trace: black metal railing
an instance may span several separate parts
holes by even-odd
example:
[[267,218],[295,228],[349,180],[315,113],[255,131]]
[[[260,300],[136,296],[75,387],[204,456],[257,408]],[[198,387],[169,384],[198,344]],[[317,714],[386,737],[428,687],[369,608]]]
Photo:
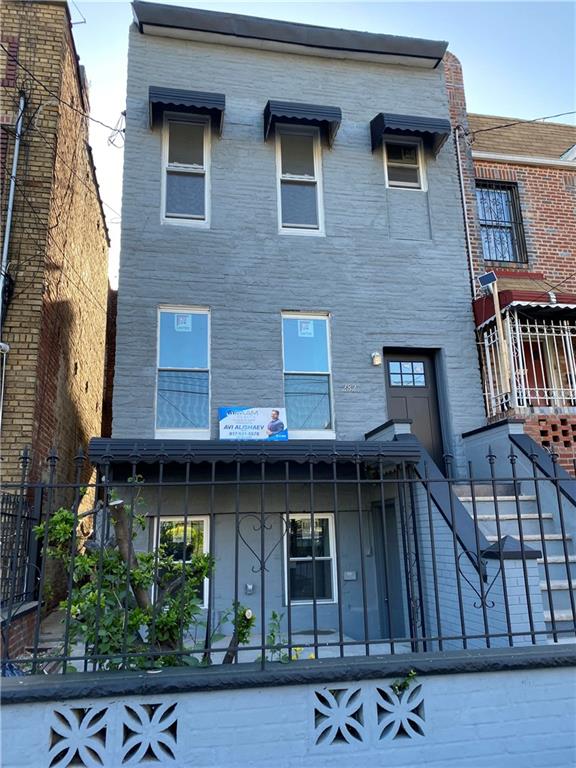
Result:
[[523,262],[527,261],[526,248],[518,189],[516,184],[482,179],[477,179],[476,184],[476,193],[483,258],[488,261]]
[[[458,477],[450,457],[446,457],[447,477],[426,462],[410,460],[408,448],[398,445],[398,457],[374,444],[369,452],[336,443],[329,450],[282,453],[282,446],[247,452],[192,445],[178,457],[161,450],[144,458],[136,445],[129,459],[106,455],[99,459],[95,482],[83,485],[87,459],[77,456],[75,483],[56,483],[57,455],[48,457],[46,483],[29,482],[24,468],[22,483],[8,490],[18,499],[41,498],[42,514],[38,542],[42,555],[34,580],[38,603],[28,649],[5,661],[24,674],[180,666],[190,667],[234,663],[292,663],[304,659],[336,658],[542,644],[576,638],[576,507],[565,493],[567,479],[553,457],[554,474],[544,473],[538,461],[519,452],[500,457],[492,453]],[[54,571],[64,577],[63,599],[54,606]],[[12,561],[10,584],[17,584],[21,566]]]
[[0,604],[4,611],[33,599],[36,583],[32,572],[35,567],[36,543],[32,528],[36,523],[33,507],[21,490],[15,493],[0,492]]

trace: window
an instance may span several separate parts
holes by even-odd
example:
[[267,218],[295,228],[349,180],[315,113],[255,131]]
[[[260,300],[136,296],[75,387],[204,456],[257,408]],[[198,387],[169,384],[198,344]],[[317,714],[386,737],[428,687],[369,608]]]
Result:
[[388,368],[390,386],[426,387],[424,366],[424,362],[420,361],[388,361]]
[[304,234],[323,234],[323,220],[321,196],[320,163],[320,135],[318,129],[304,129],[277,127],[276,134],[279,213],[280,231]]
[[200,119],[190,120],[166,118],[164,129],[164,161],[163,204],[164,220],[170,223],[187,223],[208,226],[209,146],[210,136],[208,120]]
[[333,514],[317,513],[314,516],[314,526],[312,530],[312,514],[290,515],[287,548],[287,557],[289,593],[291,602],[310,602],[315,599],[322,602],[337,602],[335,572],[336,565],[333,547],[334,538],[333,529]]
[[284,385],[288,427],[291,437],[332,437],[332,424],[330,382],[330,359],[328,317],[297,315],[283,315],[282,321],[283,327]]
[[209,313],[205,310],[175,309],[161,309],[159,313],[158,366],[156,416],[156,431],[159,436],[209,438]]
[[476,193],[482,245],[484,259],[490,261],[522,262],[526,260],[525,246],[517,188],[515,184],[507,184],[489,181],[476,181]]
[[384,141],[384,158],[386,173],[387,187],[393,187],[423,189],[422,156],[422,143],[411,141]]
[[[182,517],[160,518],[159,522],[160,530],[154,541],[163,547],[166,554],[172,556],[174,560],[189,563],[194,557],[209,552],[209,538],[208,533],[209,519],[204,517],[191,517],[186,519]],[[207,607],[208,580],[204,579],[199,588],[199,594],[203,607]]]

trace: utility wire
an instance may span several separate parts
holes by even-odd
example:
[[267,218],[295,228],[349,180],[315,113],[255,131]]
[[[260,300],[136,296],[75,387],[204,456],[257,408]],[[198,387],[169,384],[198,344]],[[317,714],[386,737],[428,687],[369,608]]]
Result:
[[469,132],[469,135],[473,137],[479,133],[497,130],[521,124],[530,123],[534,123],[542,120],[546,120],[564,116],[572,115],[576,114],[576,110],[570,111],[553,115],[540,117],[529,120],[520,120],[495,126],[484,128]]
[[59,97],[56,93],[49,88],[26,67],[20,62],[17,56],[14,56],[0,41],[0,48],[5,52],[8,57],[12,60],[50,95],[60,103],[82,116],[95,123],[104,127],[113,132],[119,132],[117,128],[111,126],[97,119],[92,117],[87,113],[77,108],[73,105]]

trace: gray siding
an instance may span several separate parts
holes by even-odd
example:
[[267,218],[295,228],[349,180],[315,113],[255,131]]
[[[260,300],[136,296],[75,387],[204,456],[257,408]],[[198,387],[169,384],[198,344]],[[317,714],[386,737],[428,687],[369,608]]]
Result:
[[[211,307],[211,376],[212,437],[217,439],[217,406],[234,405],[274,406],[283,400],[280,311],[285,310],[330,311],[335,422],[338,439],[362,439],[364,432],[387,420],[383,368],[371,366],[370,353],[385,346],[430,347],[440,349],[439,364],[446,447],[461,455],[460,433],[483,424],[484,416],[471,312],[461,206],[452,141],[446,143],[437,158],[427,155],[428,192],[385,189],[381,150],[370,152],[369,120],[379,111],[448,117],[442,69],[428,70],[276,53],[142,36],[132,27],[130,37],[121,258],[113,433],[115,437],[154,437],[154,409],[157,306],[167,304]],[[212,137],[211,230],[160,224],[161,130],[148,128],[148,85],[223,92],[227,95],[223,138]],[[322,149],[326,237],[278,235],[274,141],[263,142],[262,113],[268,98],[338,105],[343,109],[343,122],[332,150]],[[358,384],[358,392],[345,392],[344,384]]]

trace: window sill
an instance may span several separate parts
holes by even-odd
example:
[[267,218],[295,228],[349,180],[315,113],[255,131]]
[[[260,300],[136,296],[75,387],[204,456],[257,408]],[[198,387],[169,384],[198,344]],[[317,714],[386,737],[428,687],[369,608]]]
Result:
[[175,439],[206,440],[210,440],[211,436],[210,429],[193,429],[189,430],[181,429],[155,429],[155,439],[166,439],[170,440]]
[[288,434],[289,440],[295,439],[308,440],[336,440],[336,434],[335,430],[291,430],[288,424]]
[[281,228],[278,230],[278,234],[292,236],[290,235],[299,236],[324,237],[326,236],[324,231],[320,229],[301,229],[294,227],[296,228]]
[[210,230],[210,221],[204,220],[181,218],[170,218],[162,217],[161,221],[161,225],[189,227]]

